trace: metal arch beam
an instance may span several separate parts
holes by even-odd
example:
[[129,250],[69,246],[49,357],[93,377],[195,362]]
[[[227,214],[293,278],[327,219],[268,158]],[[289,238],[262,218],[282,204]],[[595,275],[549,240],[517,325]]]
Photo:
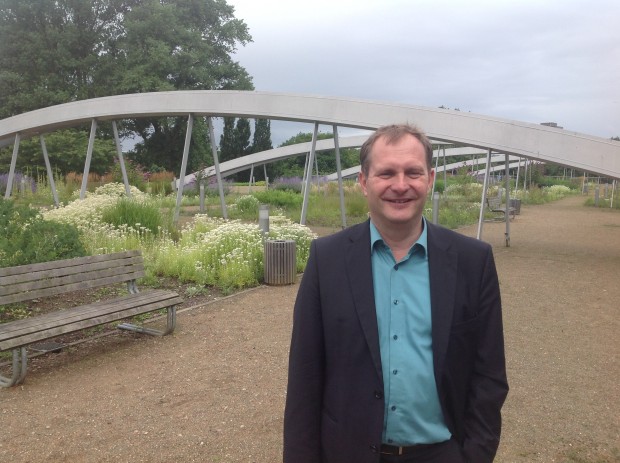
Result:
[[[246,170],[253,165],[257,166],[264,165],[280,160],[309,153],[312,148],[312,142],[298,143],[300,144],[289,145],[243,156],[221,163],[220,168],[223,177],[229,176],[235,173]],[[360,147],[368,136],[353,136],[339,139],[339,148]],[[317,140],[315,149],[317,152],[334,149],[334,139]],[[203,175],[210,177],[216,174],[215,166],[210,166],[202,171]],[[185,179],[185,183],[191,183],[195,178],[195,174],[188,174]]]
[[[474,150],[471,148],[455,148],[446,153],[446,157],[466,155],[480,155],[479,150]],[[445,167],[446,170],[458,169],[464,166],[472,166],[481,161],[479,160],[469,160],[448,164]],[[358,165],[342,170],[342,174],[343,178],[350,178],[358,175],[361,167]],[[494,153],[491,161],[492,163],[501,162],[503,163],[505,159],[503,154]],[[336,173],[327,175],[327,180],[332,181],[336,180]],[[510,160],[515,161],[521,158],[515,156],[510,156]],[[440,166],[435,168],[436,171],[443,171],[444,166]],[[433,157],[437,160],[438,156]]]
[[0,121],[0,146],[10,144],[18,132],[27,137],[88,122],[94,119],[103,120],[157,116],[181,116],[190,113],[207,116],[258,117],[280,120],[298,121],[365,129],[374,129],[385,124],[409,121],[422,127],[431,138],[502,152],[541,161],[554,163],[613,178],[620,179],[620,142],[552,127],[451,110],[373,101],[318,96],[249,91],[178,91],[119,95],[73,102],[29,112]]

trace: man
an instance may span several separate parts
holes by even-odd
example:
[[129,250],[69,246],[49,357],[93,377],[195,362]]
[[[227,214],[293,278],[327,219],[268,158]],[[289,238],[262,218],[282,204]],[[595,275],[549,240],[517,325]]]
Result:
[[491,246],[426,222],[423,216],[425,201],[434,179],[431,142],[420,130],[407,124],[381,127],[362,145],[360,183],[369,207],[370,220],[314,242],[296,300],[289,366],[289,377],[284,424],[284,463],[487,463],[493,461],[499,442],[501,423],[500,410],[507,393],[499,286]]

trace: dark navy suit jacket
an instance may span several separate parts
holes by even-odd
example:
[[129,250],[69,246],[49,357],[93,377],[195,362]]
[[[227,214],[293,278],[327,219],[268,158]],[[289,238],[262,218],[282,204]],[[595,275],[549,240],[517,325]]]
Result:
[[[384,417],[384,393],[371,263],[369,221],[329,236],[313,241],[308,262],[295,303],[284,426],[284,463],[378,463]],[[492,250],[488,244],[428,223],[428,252],[430,279],[434,370],[439,397],[446,424],[462,448],[467,460],[473,463],[492,462],[499,443],[501,424],[500,410],[508,391],[506,375],[499,285]]]

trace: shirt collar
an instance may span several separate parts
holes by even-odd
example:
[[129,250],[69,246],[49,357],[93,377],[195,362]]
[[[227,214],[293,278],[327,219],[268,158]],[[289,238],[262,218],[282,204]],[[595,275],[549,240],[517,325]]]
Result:
[[[425,217],[422,217],[422,232],[418,239],[412,246],[409,251],[410,256],[418,244],[423,252],[425,256],[427,252],[427,231],[428,229]],[[371,219],[370,222],[370,238],[371,254],[375,248],[375,244],[379,242],[384,243],[384,241],[380,234],[378,230]]]

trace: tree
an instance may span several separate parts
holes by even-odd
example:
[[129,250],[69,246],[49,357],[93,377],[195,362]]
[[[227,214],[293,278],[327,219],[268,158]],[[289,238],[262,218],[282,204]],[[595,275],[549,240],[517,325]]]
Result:
[[[273,163],[268,166],[268,173],[269,177],[275,179],[279,177],[303,177],[306,156],[300,155]],[[327,151],[317,152],[316,161],[318,165],[320,175],[327,175],[336,172],[336,162],[334,150],[325,150]],[[359,150],[352,148],[340,148],[341,166],[343,169],[359,165]],[[300,133],[283,142],[281,146],[286,146],[312,141],[312,133]],[[333,138],[333,134],[319,133],[317,139],[329,139]],[[315,166],[313,166],[313,172],[315,172]]]
[[[89,138],[88,127],[71,129],[55,131],[44,136],[50,163],[56,170],[63,174],[71,172],[83,173]],[[16,166],[16,171],[33,175],[31,171],[38,171],[39,175],[47,176],[39,137],[24,140],[20,143]],[[116,155],[116,149],[113,139],[98,136],[95,140],[90,167],[90,172],[102,175],[108,172]],[[8,172],[12,155],[12,148],[8,147],[0,151],[0,172]]]
[[250,123],[247,118],[241,118],[237,120],[234,132],[236,157],[240,157],[250,153],[250,142],[251,132]]
[[[252,40],[244,22],[234,17],[234,9],[223,0],[68,0],[46,1],[0,0],[0,117],[7,117],[43,107],[87,98],[128,93],[171,90],[224,89],[249,90],[253,88],[250,76],[231,56],[239,45],[244,45]],[[125,135],[137,134],[143,140],[136,145],[136,158],[148,159],[152,151],[161,165],[163,157],[175,172],[180,167],[186,118],[169,117],[124,121],[121,132]],[[206,151],[199,156],[206,157]]]
[[256,119],[255,122],[252,146],[251,147],[251,152],[254,153],[273,149],[271,138],[270,125],[270,119]]
[[223,162],[234,158],[236,153],[235,132],[234,134],[235,122],[235,118],[225,117],[224,120],[223,132],[220,138],[220,142],[219,161]]

